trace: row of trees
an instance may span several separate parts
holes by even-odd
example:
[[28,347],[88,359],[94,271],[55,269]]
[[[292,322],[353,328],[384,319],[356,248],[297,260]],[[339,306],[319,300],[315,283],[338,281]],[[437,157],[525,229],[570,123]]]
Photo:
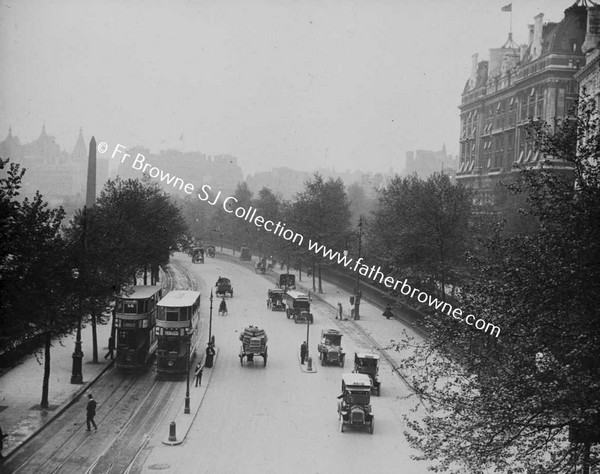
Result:
[[[430,318],[431,338],[418,346],[407,338],[398,349],[414,349],[414,356],[405,360],[400,370],[414,374],[411,381],[421,396],[431,402],[432,411],[421,420],[407,416],[407,440],[422,453],[417,457],[436,464],[436,472],[481,472],[483,468],[495,472],[563,473],[594,472],[600,464],[600,454],[596,443],[600,443],[600,366],[596,355],[600,352],[600,170],[598,162],[600,147],[600,130],[595,101],[583,100],[579,110],[555,130],[541,121],[530,122],[528,132],[533,144],[549,161],[540,169],[523,169],[516,181],[505,185],[502,194],[502,206],[476,219],[489,226],[469,256],[470,278],[464,278],[459,296],[461,306],[503,328],[500,339],[489,337],[451,318]],[[569,172],[559,172],[555,166],[557,157],[571,167]],[[427,370],[414,371],[427,365]]]
[[98,361],[97,348],[96,323],[107,323],[111,303],[117,295],[136,282],[137,278],[143,276],[145,284],[149,273],[151,282],[155,281],[159,265],[167,263],[171,250],[186,230],[185,222],[178,209],[157,186],[135,180],[114,180],[107,183],[94,207],[78,211],[71,222],[62,227],[65,212],[61,209],[50,209],[38,192],[33,199],[20,199],[19,191],[25,170],[7,160],[0,160],[0,170],[4,171],[0,183],[0,309],[1,350],[10,351],[17,344],[33,337],[43,337],[44,371],[41,406],[48,407],[51,340],[69,334],[82,318],[92,324],[93,350],[93,363]]
[[[407,278],[416,286],[502,328],[501,338],[495,338],[442,314],[425,314],[425,322],[431,337],[419,344],[407,337],[397,348],[411,350],[413,355],[405,359],[400,370],[413,375],[411,382],[421,397],[428,400],[432,409],[422,420],[407,414],[407,439],[438,472],[480,472],[482,468],[504,472],[575,473],[580,466],[587,473],[600,463],[596,442],[600,442],[600,365],[596,364],[600,346],[600,165],[600,130],[594,101],[584,101],[577,112],[555,129],[537,120],[527,126],[534,147],[544,155],[571,167],[561,174],[552,166],[523,170],[516,180],[499,187],[493,206],[473,208],[471,192],[440,173],[422,181],[415,176],[396,177],[380,189],[371,213],[365,214],[364,261],[381,266],[386,274]],[[283,201],[265,188],[255,198],[244,183],[234,193],[242,207],[255,206],[264,217],[281,221],[304,236],[340,251],[357,243],[348,236],[355,231],[350,194],[340,180],[326,180],[316,173],[292,202]],[[247,244],[299,266],[309,261],[319,275],[321,265],[332,263],[278,237],[262,235],[255,227],[216,208],[205,226],[239,245]],[[195,202],[189,207],[190,217],[209,208]]]

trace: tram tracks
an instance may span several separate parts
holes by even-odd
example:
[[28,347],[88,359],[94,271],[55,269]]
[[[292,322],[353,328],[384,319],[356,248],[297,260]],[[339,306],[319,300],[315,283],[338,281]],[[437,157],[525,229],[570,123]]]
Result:
[[[149,368],[143,373],[123,373],[113,368],[108,370],[97,380],[93,382],[94,396],[98,402],[96,421],[99,430],[85,431],[85,392],[80,393],[76,399],[23,446],[17,450],[3,466],[6,472],[23,473],[35,472],[52,473],[122,473],[130,470],[150,438],[150,434],[156,429],[177,398],[173,396],[181,389],[181,382],[155,380],[154,370]],[[193,277],[182,264],[174,263],[165,267],[165,289],[193,288],[195,284]]]

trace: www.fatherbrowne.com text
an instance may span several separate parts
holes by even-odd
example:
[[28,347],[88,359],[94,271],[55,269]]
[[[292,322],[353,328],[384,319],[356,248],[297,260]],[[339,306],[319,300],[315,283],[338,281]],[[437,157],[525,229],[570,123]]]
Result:
[[[354,271],[365,277],[378,282],[393,290],[399,290],[402,295],[414,298],[418,301],[467,324],[496,337],[500,336],[500,328],[482,319],[478,319],[472,313],[463,317],[463,311],[459,308],[454,308],[452,304],[434,298],[425,292],[410,286],[406,279],[402,280],[396,279],[381,272],[381,267],[369,266],[363,262],[362,257],[355,261],[347,256],[318,243],[308,239],[308,249],[316,254],[324,257]],[[196,194],[199,200],[214,206],[221,200],[221,204],[226,212],[264,229],[300,246],[305,242],[303,235],[288,228],[280,220],[276,223],[257,214],[257,210],[251,206],[247,208],[235,205],[238,201],[234,196],[222,198],[221,190],[215,194],[209,185],[205,184]],[[147,162],[145,156],[138,153],[131,165],[133,169],[146,173],[153,178],[158,178],[162,182],[191,195],[196,191],[193,183],[185,183],[183,179],[170,174],[163,171]],[[117,144],[110,158],[120,155],[122,164],[132,156],[123,152],[127,150],[123,145]],[[99,152],[104,154],[108,149],[108,143],[100,142],[97,147]]]

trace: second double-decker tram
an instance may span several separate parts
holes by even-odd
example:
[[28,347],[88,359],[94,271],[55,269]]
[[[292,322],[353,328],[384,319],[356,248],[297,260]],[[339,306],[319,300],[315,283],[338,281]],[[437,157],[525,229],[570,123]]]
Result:
[[199,334],[199,320],[200,292],[184,290],[174,290],[158,302],[156,329],[158,340],[157,358],[156,365],[158,377],[165,377],[182,376],[186,374],[197,347]]
[[116,339],[116,363],[118,368],[128,370],[138,370],[143,369],[154,354],[157,347],[157,342],[154,328],[156,319],[157,304],[162,296],[162,288],[158,286],[134,286],[129,294],[124,294],[118,297],[116,301],[115,321]]

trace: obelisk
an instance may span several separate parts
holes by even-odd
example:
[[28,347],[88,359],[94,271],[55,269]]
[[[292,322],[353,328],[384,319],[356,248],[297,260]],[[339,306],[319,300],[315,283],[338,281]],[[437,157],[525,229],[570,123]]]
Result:
[[88,168],[87,178],[86,197],[86,207],[90,208],[94,206],[96,197],[96,142],[93,136],[90,141],[89,151]]

